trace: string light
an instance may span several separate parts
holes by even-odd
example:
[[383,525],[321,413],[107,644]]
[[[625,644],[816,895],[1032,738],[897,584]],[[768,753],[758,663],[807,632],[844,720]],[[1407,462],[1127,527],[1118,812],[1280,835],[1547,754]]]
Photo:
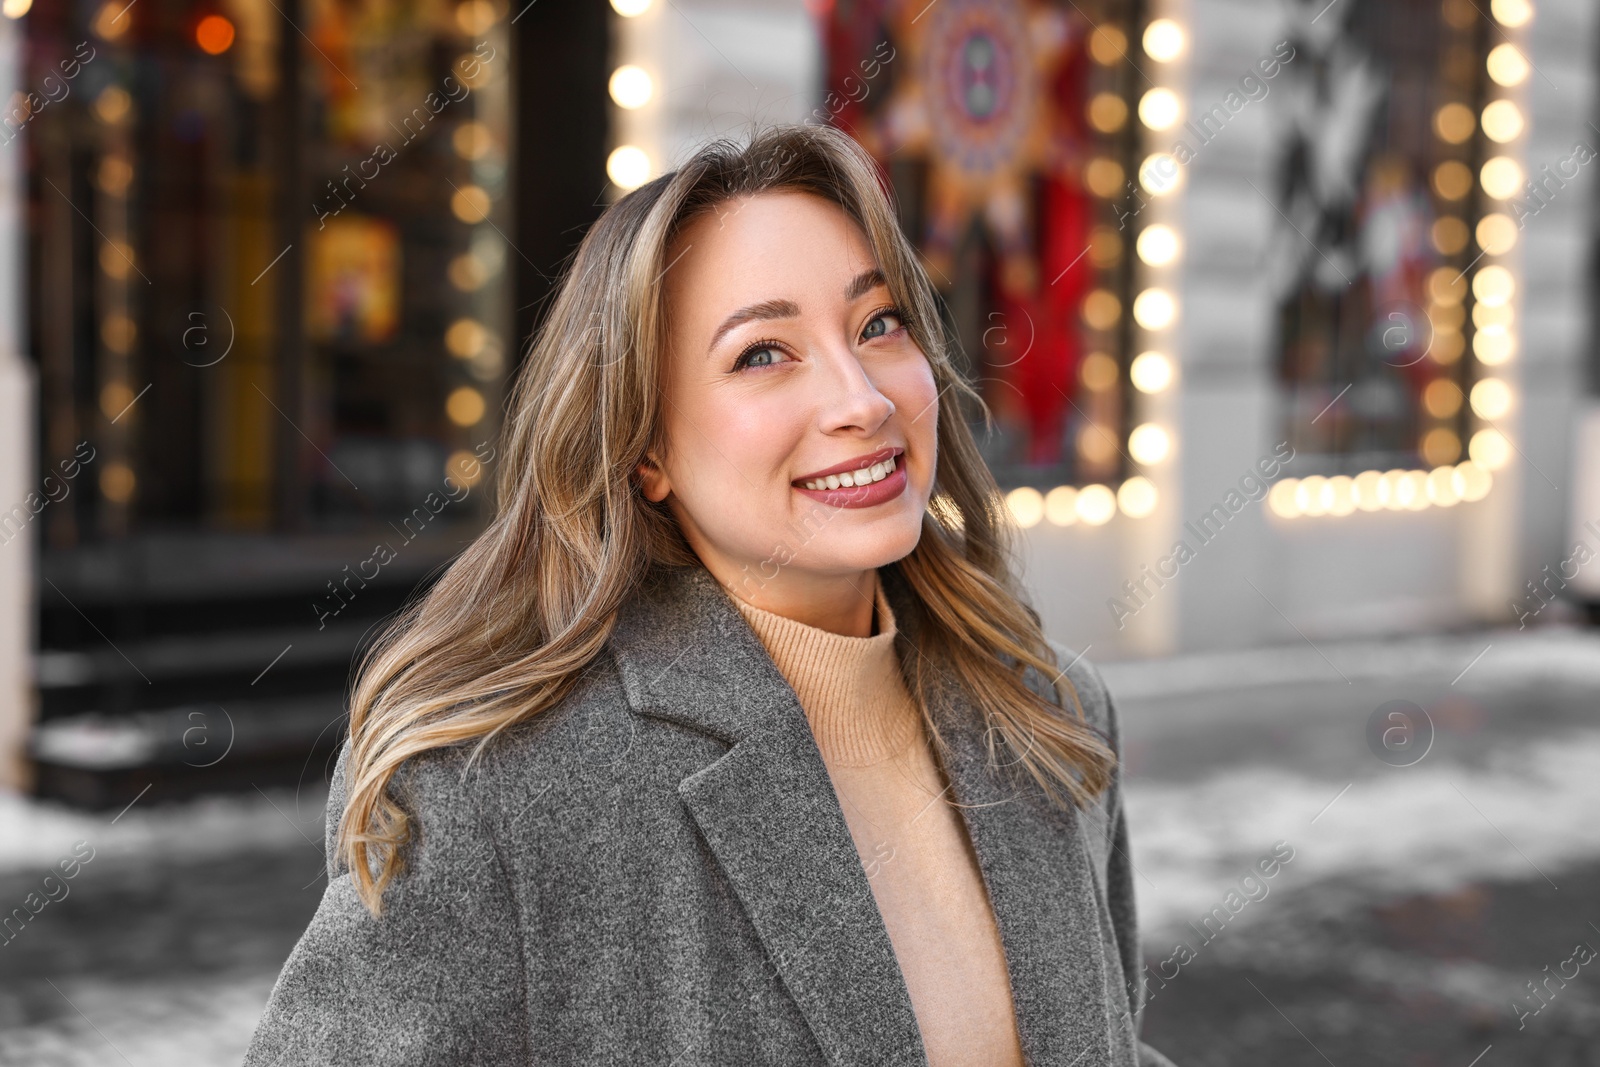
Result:
[[1176,301],[1168,291],[1158,288],[1143,290],[1136,298],[1133,307],[1133,314],[1136,322],[1144,329],[1154,331],[1162,330],[1171,326],[1177,315]]
[[1437,110],[1434,117],[1434,130],[1440,138],[1449,144],[1461,144],[1470,139],[1476,127],[1476,122],[1472,109],[1459,102],[1452,102],[1444,105]]
[[455,8],[455,16],[457,24],[464,34],[475,37],[484,34],[498,19],[493,5],[486,0],[466,0]]
[[467,427],[474,425],[481,421],[488,407],[482,393],[470,386],[461,386],[451,392],[446,401],[446,413],[448,418],[458,426]]
[[1154,153],[1146,158],[1139,168],[1139,181],[1141,186],[1153,196],[1160,197],[1165,196],[1176,190],[1182,183],[1183,169],[1174,156],[1163,151]]
[[1092,484],[1083,488],[1078,492],[1075,504],[1079,520],[1091,526],[1103,525],[1112,518],[1116,510],[1116,497],[1108,486],[1101,484]]
[[1130,377],[1135,387],[1142,392],[1152,394],[1162,392],[1171,384],[1173,373],[1171,361],[1162,353],[1154,351],[1146,351],[1135,358],[1130,368]]
[[470,160],[478,160],[488,154],[493,144],[493,136],[487,125],[477,120],[469,120],[459,125],[452,134],[452,147],[459,157]]
[[1170,436],[1165,429],[1153,423],[1144,423],[1134,429],[1129,437],[1129,450],[1131,458],[1142,465],[1153,465],[1167,458],[1171,448]]
[[1505,143],[1515,140],[1524,129],[1524,120],[1520,111],[1511,100],[1501,99],[1489,103],[1484,109],[1482,115],[1482,125],[1486,136],[1498,143]]
[[235,38],[235,29],[233,23],[221,15],[211,14],[201,19],[195,28],[195,40],[200,49],[210,55],[220,55],[230,48]]
[[607,173],[612,182],[624,190],[632,190],[649,180],[651,169],[649,157],[641,148],[630,145],[624,145],[612,150],[607,161]]
[[1302,479],[1288,478],[1274,483],[1267,496],[1268,511],[1282,519],[1327,515],[1341,517],[1358,512],[1422,510],[1432,506],[1446,507],[1483,500],[1492,487],[1492,476],[1488,465],[1474,458],[1453,465],[1442,464],[1427,470],[1392,469],[1387,471],[1365,470],[1352,477],[1344,475],[1329,477],[1314,475]]
[[1064,485],[1053,488],[1044,498],[1044,509],[1046,518],[1054,525],[1065,526],[1072,525],[1079,520],[1076,505],[1078,491],[1076,487]]
[[1496,420],[1502,418],[1509,412],[1512,402],[1510,389],[1500,378],[1488,377],[1477,381],[1472,388],[1470,396],[1470,404],[1473,410],[1479,417],[1489,420]]
[[1517,28],[1527,23],[1533,16],[1532,5],[1526,0],[1492,0],[1491,11],[1495,19],[1508,28]]
[[648,103],[653,94],[653,82],[649,74],[639,66],[629,64],[618,67],[612,74],[609,81],[609,91],[614,103],[625,109],[636,109]]
[[1469,441],[1468,452],[1470,458],[1476,463],[1489,470],[1497,470],[1503,467],[1509,459],[1510,451],[1509,442],[1498,429],[1486,428],[1476,432]]
[[1165,18],[1153,20],[1147,27],[1143,37],[1143,46],[1149,56],[1159,62],[1169,62],[1182,54],[1186,44],[1186,36],[1183,30],[1175,21]]
[[1484,305],[1494,307],[1505,305],[1510,301],[1514,293],[1515,283],[1512,275],[1506,267],[1497,264],[1481,268],[1473,278],[1472,291],[1477,300]]
[[1498,213],[1493,213],[1484,216],[1477,224],[1475,234],[1478,245],[1487,255],[1502,255],[1514,248],[1518,235],[1518,228],[1514,219],[1509,215]]
[[1512,87],[1520,84],[1527,78],[1531,68],[1527,60],[1515,46],[1509,43],[1503,43],[1491,50],[1486,61],[1487,71],[1492,80],[1501,86]]
[[[1028,528],[1047,520],[1053,526],[1102,526],[1120,513],[1131,518],[1147,517],[1156,511],[1161,491],[1151,478],[1136,474],[1117,484],[1059,485],[1044,493],[1028,486],[1007,492],[1004,503],[1019,526]],[[1114,330],[1128,313],[1143,331],[1168,330],[1177,320],[1178,304],[1173,292],[1163,285],[1141,285],[1130,307],[1118,291],[1092,287],[1079,304],[1079,315],[1090,330]],[[1157,270],[1173,266],[1182,256],[1182,242],[1176,226],[1157,221],[1139,230],[1133,246],[1141,265]],[[1152,197],[1165,197],[1183,186],[1183,169],[1174,156],[1154,145],[1137,168],[1137,184]],[[1158,395],[1171,387],[1175,374],[1173,358],[1164,352],[1149,349],[1128,363],[1126,380],[1141,394]],[[1124,441],[1130,459],[1143,466],[1156,466],[1172,455],[1173,433],[1155,420],[1139,422]],[[1150,131],[1168,130],[1182,120],[1184,100],[1174,89],[1156,84],[1139,98],[1136,111],[1141,124]],[[1107,154],[1086,159],[1081,172],[1085,189],[1102,200],[1124,197],[1129,177],[1118,160]],[[1090,420],[1078,427],[1074,437],[1078,457],[1092,465],[1115,461],[1119,443],[1115,423]],[[1177,59],[1187,49],[1187,34],[1177,22],[1163,18],[1149,23],[1140,39],[1146,54],[1161,64]],[[1129,98],[1114,92],[1099,92],[1084,104],[1087,124],[1101,134],[1123,131],[1129,118]],[[1085,355],[1077,371],[1087,393],[1105,395],[1124,379],[1117,360],[1099,350]],[[1107,67],[1128,61],[1126,33],[1114,24],[1102,24],[1089,36],[1088,49],[1093,61]],[[1123,237],[1112,228],[1099,225],[1090,234],[1089,262],[1097,271],[1116,267],[1124,254]]]
[[1010,491],[1005,497],[1006,503],[1016,523],[1023,528],[1029,528],[1038,524],[1044,516],[1044,498],[1037,489],[1030,487],[1020,487]]
[[1117,132],[1125,125],[1128,112],[1127,104],[1120,95],[1110,92],[1097,93],[1090,101],[1087,110],[1087,117],[1091,125],[1099,132],[1108,134]]
[[1089,47],[1091,58],[1097,63],[1103,66],[1110,66],[1127,58],[1127,38],[1123,31],[1114,25],[1102,24],[1090,36]]
[[1517,161],[1507,156],[1497,156],[1486,161],[1480,171],[1480,183],[1486,194],[1495,199],[1508,200],[1517,196],[1524,184],[1524,171]]
[[1132,518],[1142,518],[1154,512],[1158,499],[1158,493],[1153,483],[1143,476],[1135,476],[1124,481],[1117,491],[1116,497],[1118,506],[1124,514]]
[[1177,123],[1182,113],[1182,105],[1176,93],[1164,87],[1158,87],[1147,91],[1141,98],[1138,110],[1141,121],[1144,125],[1153,130],[1167,130]]
[[1096,289],[1087,294],[1082,303],[1081,314],[1085,323],[1095,330],[1110,330],[1121,317],[1121,301],[1108,289]]
[[457,189],[451,197],[451,212],[462,222],[471,224],[480,222],[488,217],[492,203],[490,196],[483,188],[474,184],[468,184]]
[[1175,261],[1179,253],[1179,241],[1175,231],[1171,227],[1164,225],[1153,225],[1143,229],[1136,242],[1136,251],[1142,261],[1149,265],[1160,267],[1169,265]]

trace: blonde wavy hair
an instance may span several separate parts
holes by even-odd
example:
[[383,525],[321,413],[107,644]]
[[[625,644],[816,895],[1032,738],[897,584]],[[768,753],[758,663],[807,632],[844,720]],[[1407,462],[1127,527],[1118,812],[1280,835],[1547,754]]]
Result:
[[[742,146],[726,139],[710,142],[685,163],[619,199],[594,223],[567,265],[551,307],[512,386],[500,453],[495,516],[426,593],[400,612],[361,660],[350,701],[347,795],[336,848],[371,914],[381,914],[383,890],[400,871],[412,818],[390,792],[391,781],[405,760],[433,749],[476,743],[469,765],[499,733],[560,702],[606,645],[616,618],[653,566],[699,564],[666,504],[645,499],[635,469],[648,452],[667,454],[658,383],[664,382],[667,325],[661,285],[669,243],[687,222],[729,200],[775,190],[805,191],[839,205],[861,228],[943,396],[968,398],[990,420],[990,410],[954,366],[933,287],[895,218],[892,195],[870,156],[849,136],[827,125],[781,125],[757,129]],[[986,717],[991,762],[999,739],[1055,803],[1088,804],[1107,788],[1117,761],[1105,737],[1090,725],[1014,575],[1014,544],[1002,497],[956,402],[938,407],[935,485],[917,548],[890,566],[907,582],[917,611],[919,647],[903,669],[939,752],[949,751],[929,716],[927,657],[949,666]],[[1025,664],[1051,678],[1058,703],[1044,701],[1023,682]]]

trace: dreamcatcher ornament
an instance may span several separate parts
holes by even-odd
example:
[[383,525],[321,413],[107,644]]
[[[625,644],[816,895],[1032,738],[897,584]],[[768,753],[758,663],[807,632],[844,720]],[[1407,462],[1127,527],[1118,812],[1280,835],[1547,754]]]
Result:
[[925,210],[918,242],[933,282],[949,291],[960,242],[976,220],[995,252],[987,283],[992,311],[983,327],[989,367],[1008,388],[987,391],[998,416],[1024,431],[1026,464],[1060,463],[1067,409],[1083,347],[1077,314],[1095,271],[1086,256],[1094,204],[1080,177],[1092,137],[1082,124],[1088,76],[1087,28],[1049,4],[1020,0],[890,0],[878,12],[857,11],[856,33],[833,24],[829,45],[855,43],[864,25],[888,27],[897,55],[892,93],[872,117],[852,106],[837,117],[879,162],[910,157],[926,164]]

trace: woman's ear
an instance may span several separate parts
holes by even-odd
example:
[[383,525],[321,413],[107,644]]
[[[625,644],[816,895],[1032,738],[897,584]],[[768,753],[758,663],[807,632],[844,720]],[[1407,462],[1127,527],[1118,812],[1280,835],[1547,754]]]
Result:
[[670,485],[666,475],[652,456],[647,454],[637,465],[636,473],[645,496],[653,503],[658,503],[665,499],[670,491]]

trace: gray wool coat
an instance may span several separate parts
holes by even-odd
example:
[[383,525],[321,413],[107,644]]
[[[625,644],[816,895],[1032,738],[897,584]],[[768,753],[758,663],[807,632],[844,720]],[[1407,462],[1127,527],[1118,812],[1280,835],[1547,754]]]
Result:
[[[328,805],[329,883],[316,913],[283,968],[246,1055],[246,1067],[329,1065],[625,1064],[928,1065],[917,1022],[891,942],[798,698],[726,592],[702,566],[659,570],[621,613],[607,647],[567,699],[503,734],[465,774],[465,747],[432,751],[403,765],[393,788],[419,822],[405,872],[388,888],[381,920],[364,910],[331,846],[344,795],[345,755],[340,756]],[[1006,767],[987,767],[981,713],[931,661],[942,683],[931,710],[955,753],[945,765],[998,920],[1024,1054],[1031,1067],[1172,1067],[1137,1037],[1144,993],[1120,781],[1090,810],[1055,810],[1029,780]],[[1116,741],[1113,703],[1091,663],[1055,646],[1089,718]],[[915,650],[916,620],[905,584],[888,568],[880,572],[900,629]],[[1028,683],[1048,697],[1048,681],[1029,668]]]

